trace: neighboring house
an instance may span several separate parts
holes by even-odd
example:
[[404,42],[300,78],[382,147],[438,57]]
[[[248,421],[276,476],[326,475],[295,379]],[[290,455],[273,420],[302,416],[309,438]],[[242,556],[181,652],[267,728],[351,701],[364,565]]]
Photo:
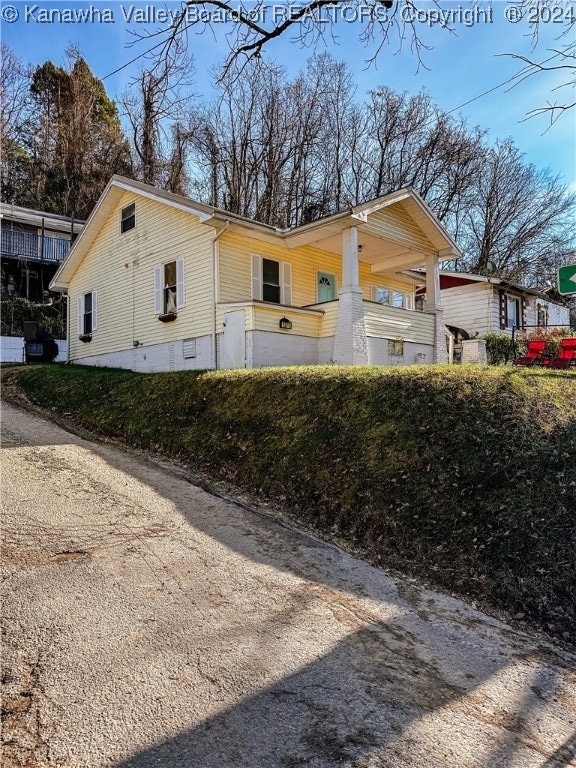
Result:
[[[116,175],[111,179],[69,255],[56,274],[50,288],[70,295],[70,360],[77,363],[151,371],[329,363],[354,364],[404,364],[447,362],[445,329],[440,299],[438,263],[461,255],[457,246],[420,197],[408,188],[315,222],[289,230],[280,230]],[[423,280],[410,270],[425,266],[427,271],[427,299],[423,312],[415,309],[415,285]]]
[[[444,311],[444,322],[449,326],[464,330],[471,336],[495,332],[512,334],[512,328],[531,330],[540,327],[568,326],[570,322],[570,311],[567,305],[549,298],[546,293],[522,287],[504,279],[454,272],[440,271],[441,300]],[[425,295],[426,288],[417,289],[417,296]]]
[[69,253],[72,239],[82,231],[83,222],[78,220],[74,221],[65,217],[29,209],[1,202],[0,219],[1,266],[2,271],[1,290],[3,299],[13,296],[24,298],[40,303],[57,269]]

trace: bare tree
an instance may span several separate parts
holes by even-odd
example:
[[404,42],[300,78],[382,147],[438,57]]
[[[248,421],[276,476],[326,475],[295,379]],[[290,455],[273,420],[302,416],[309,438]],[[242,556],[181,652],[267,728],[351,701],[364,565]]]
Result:
[[461,213],[460,240],[467,254],[466,265],[473,272],[507,277],[518,280],[535,280],[553,271],[555,258],[572,248],[576,234],[576,221],[574,217],[575,194],[569,192],[565,185],[546,170],[539,171],[524,162],[520,151],[508,140],[485,152],[482,167],[473,189],[473,197],[465,211]]
[[22,136],[31,120],[32,103],[29,90],[32,72],[31,67],[25,65],[6,44],[2,43],[0,54],[0,126],[1,184],[3,198],[10,201],[21,199],[25,193],[27,180],[30,169],[30,158],[22,144]]
[[[534,56],[526,56],[513,53],[503,54],[521,62],[521,67],[509,82],[509,91],[523,82],[544,73],[556,72],[562,74],[563,82],[551,90],[550,97],[545,105],[539,106],[528,112],[526,119],[544,115],[548,116],[551,126],[562,116],[572,111],[576,106],[574,95],[576,87],[576,8],[573,2],[561,2],[551,4],[545,0],[525,0],[519,5],[520,11],[527,21],[532,38]],[[543,55],[537,56],[540,40],[540,31],[543,24],[558,30],[553,47],[546,49]]]
[[173,191],[184,191],[186,184],[184,174],[187,136],[182,127],[190,110],[191,95],[190,91],[193,72],[193,65],[180,44],[175,44],[164,58],[148,58],[123,95],[121,101],[124,115],[129,125],[131,143],[135,159],[134,165],[136,175],[145,183],[165,187]]
[[[287,36],[301,47],[314,48],[319,42],[335,44],[338,40],[338,23],[354,23],[358,30],[358,39],[367,49],[367,63],[374,63],[385,48],[391,46],[395,53],[407,47],[416,59],[418,68],[424,64],[426,51],[432,47],[426,37],[426,29],[433,26],[456,36],[459,23],[469,23],[469,19],[491,21],[493,11],[490,4],[483,5],[474,0],[456,8],[451,0],[433,0],[423,8],[416,0],[305,0],[299,4],[271,4],[265,0],[186,0],[181,11],[171,25],[146,34],[135,32],[135,42],[153,43],[150,49],[161,57],[168,56],[173,45],[180,45],[190,32],[214,31],[214,26],[222,27],[225,21],[229,54],[222,68],[222,76],[228,75],[233,64],[236,72],[241,74],[247,61],[261,58],[270,43],[281,36]],[[573,88],[576,80],[576,45],[574,38],[576,11],[571,0],[561,0],[552,6],[547,0],[519,0],[514,4],[512,21],[526,20],[536,48],[539,42],[541,24],[553,22],[558,30],[557,47],[547,53],[544,59],[539,61],[518,55],[512,51],[509,55],[521,60],[525,66],[510,81],[511,88],[526,78],[551,69],[566,72],[564,87]],[[576,105],[572,97],[568,96],[562,101],[549,101],[548,106],[535,108],[530,114],[550,113],[552,122]]]
[[480,165],[483,148],[484,135],[478,128],[470,129],[464,121],[452,118],[437,108],[425,92],[412,96],[397,93],[386,86],[370,92],[368,102],[356,120],[358,135],[354,134],[351,177],[357,202],[384,194],[402,187],[413,187],[425,198],[440,219],[455,226],[458,212],[465,202]]

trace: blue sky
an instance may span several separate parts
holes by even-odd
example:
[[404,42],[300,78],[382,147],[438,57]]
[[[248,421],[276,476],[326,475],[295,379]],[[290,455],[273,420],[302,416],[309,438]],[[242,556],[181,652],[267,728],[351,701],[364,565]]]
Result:
[[[358,39],[359,23],[339,21],[334,29],[339,45],[329,39],[316,50],[329,50],[335,57],[346,61],[354,73],[360,98],[368,89],[384,84],[397,90],[415,93],[425,87],[440,107],[465,116],[469,122],[489,131],[491,141],[512,137],[528,161],[540,168],[548,167],[576,190],[576,111],[564,116],[550,129],[548,117],[539,117],[525,120],[527,111],[543,106],[551,99],[561,99],[563,91],[551,93],[564,79],[561,72],[542,73],[509,90],[506,85],[482,96],[485,92],[506,81],[520,69],[520,63],[500,54],[512,52],[541,60],[550,55],[548,49],[558,47],[557,36],[563,26],[551,21],[541,25],[539,45],[534,52],[526,18],[512,24],[506,16],[512,3],[500,1],[478,4],[483,11],[468,27],[462,16],[474,6],[466,0],[447,2],[440,4],[454,14],[453,33],[420,20],[416,22],[421,36],[432,49],[423,53],[426,68],[420,67],[408,44],[399,53],[397,43],[384,47],[375,66],[366,67],[366,60],[374,53],[374,46],[365,47]],[[19,18],[11,23],[2,22],[2,39],[26,62],[40,64],[49,59],[62,64],[67,44],[78,43],[93,73],[104,80],[108,93],[114,97],[126,87],[135,66],[125,68],[113,76],[107,76],[143,51],[144,44],[129,45],[134,39],[129,31],[153,31],[158,25],[124,21],[133,8],[148,9],[149,14],[162,9],[177,10],[179,3],[131,2],[127,0],[95,0],[91,2],[51,2],[47,0],[1,0],[2,13],[8,5],[17,8]],[[226,56],[225,24],[213,26],[214,33],[191,34],[189,39],[196,66],[195,93],[210,98],[210,69]],[[265,56],[294,72],[303,67],[312,51],[291,41],[290,33],[266,48]],[[115,22],[72,23],[35,21],[41,10],[91,7],[103,11]],[[417,5],[423,12],[435,7],[424,0]]]

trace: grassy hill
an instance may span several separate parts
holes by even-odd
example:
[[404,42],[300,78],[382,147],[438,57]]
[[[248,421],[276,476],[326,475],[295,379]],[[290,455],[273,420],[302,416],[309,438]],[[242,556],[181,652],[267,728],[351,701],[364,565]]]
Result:
[[576,639],[576,372],[469,367],[350,368],[320,367],[221,372],[146,374],[73,366],[38,366],[4,371],[10,388],[16,385],[31,401],[90,430],[176,458],[195,470],[262,498],[273,499],[293,521],[345,544],[372,562],[424,578],[445,589],[485,601],[564,640]]

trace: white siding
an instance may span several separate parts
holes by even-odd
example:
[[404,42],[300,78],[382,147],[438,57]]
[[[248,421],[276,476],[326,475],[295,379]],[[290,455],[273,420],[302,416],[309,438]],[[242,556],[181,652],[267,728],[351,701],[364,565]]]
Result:
[[367,337],[392,340],[400,338],[406,341],[433,347],[435,335],[435,324],[436,320],[434,315],[423,312],[397,308],[372,302],[364,302],[365,324]]
[[463,329],[472,335],[473,333],[483,334],[495,330],[499,330],[499,313],[497,292],[493,301],[492,297],[494,292],[492,286],[485,283],[473,283],[475,284],[441,290],[441,300],[444,313],[444,320],[445,324]]

